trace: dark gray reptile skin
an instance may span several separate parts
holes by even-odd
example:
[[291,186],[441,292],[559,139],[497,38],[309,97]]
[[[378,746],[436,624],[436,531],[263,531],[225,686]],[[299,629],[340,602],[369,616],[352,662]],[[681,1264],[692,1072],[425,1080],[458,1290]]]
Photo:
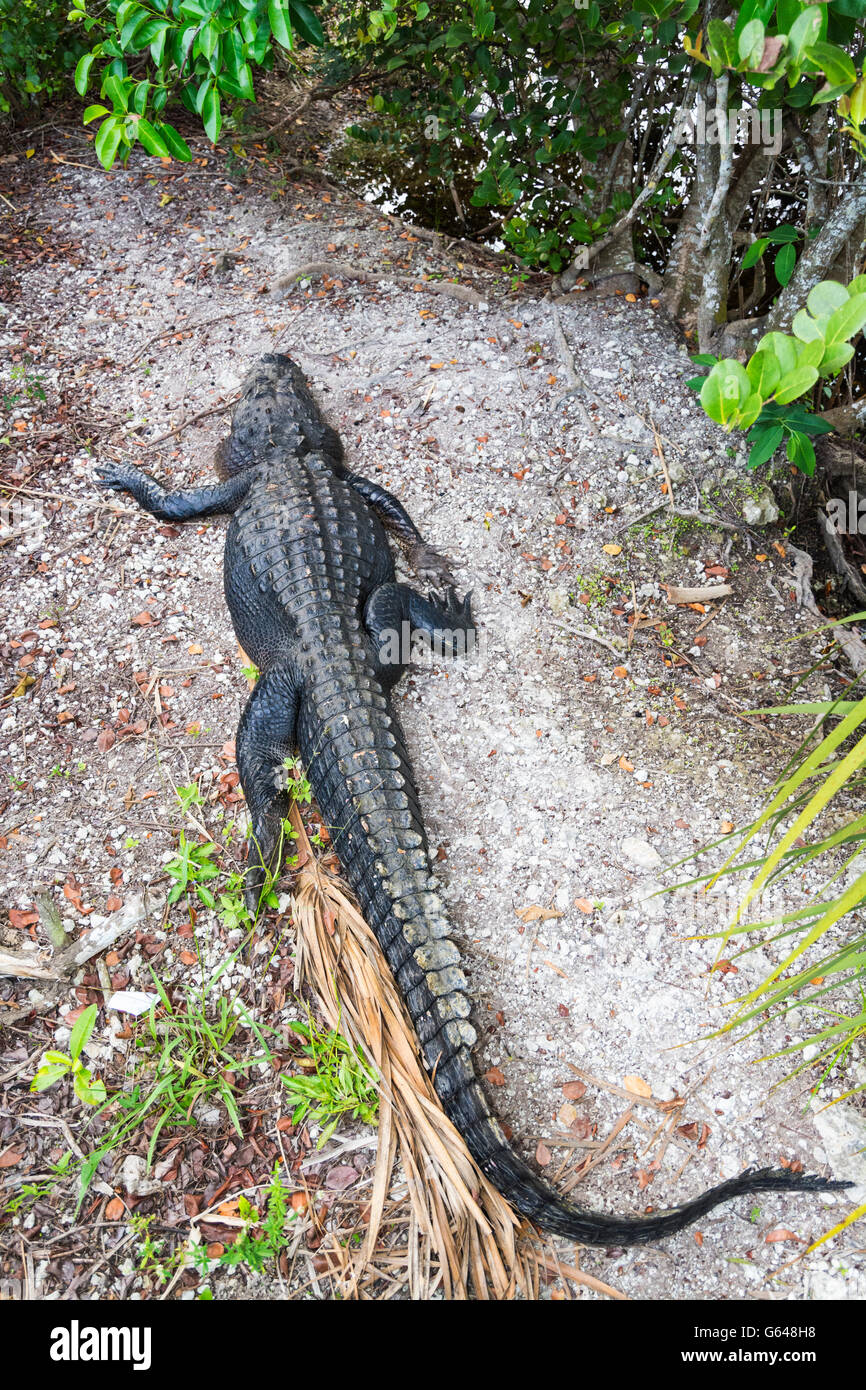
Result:
[[[414,630],[471,633],[469,600],[458,601],[444,560],[425,544],[399,502],[383,489],[344,467],[339,439],[318,412],[299,367],[282,355],[264,357],[249,375],[234,414],[230,438],[219,450],[220,485],[188,492],[168,493],[153,478],[129,464],[98,469],[102,485],[130,493],[155,516],[176,521],[223,512],[233,513],[225,542],[224,589],[239,642],[262,672],[237,728],[237,760],[252,823],[249,901],[254,909],[268,868],[276,869],[282,819],[288,812],[283,763],[298,750],[344,871],[407,1002],[424,1060],[443,1104],[480,1166],[516,1209],[541,1226],[588,1244],[634,1244],[670,1235],[728,1197],[771,1189],[826,1189],[845,1185],[784,1171],[750,1171],[673,1210],[634,1219],[586,1211],[564,1204],[510,1148],[475,1076],[470,1050],[474,1042],[467,985],[434,877],[412,767],[389,693],[404,667],[382,662],[383,634],[408,620]],[[396,581],[385,526],[407,550],[411,563],[444,590],[444,598],[426,597]]]

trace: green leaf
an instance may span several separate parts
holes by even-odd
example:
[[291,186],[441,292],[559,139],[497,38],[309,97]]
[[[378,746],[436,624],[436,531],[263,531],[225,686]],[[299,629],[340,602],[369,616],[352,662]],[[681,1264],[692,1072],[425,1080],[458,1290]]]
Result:
[[83,55],[76,66],[74,76],[74,83],[75,89],[79,95],[84,96],[87,89],[91,68],[95,59],[96,54],[92,52]]
[[822,336],[807,343],[802,343],[798,350],[797,361],[797,367],[819,367],[825,355],[825,344]]
[[125,81],[115,74],[109,74],[103,80],[103,92],[112,102],[115,113],[128,112],[128,94]]
[[143,80],[136,85],[133,94],[132,104],[135,111],[138,115],[143,115],[146,109],[148,92],[151,84],[147,80]]
[[155,128],[164,141],[171,156],[179,161],[188,162],[192,160],[192,154],[187,144],[174,127],[166,123],[161,123]]
[[743,430],[749,429],[759,417],[764,404],[764,398],[756,392],[749,396],[740,411],[736,421],[737,427]]
[[770,242],[769,237],[761,237],[749,246],[743,258],[741,269],[745,270],[749,269],[759,261]]
[[853,61],[844,50],[833,44],[820,41],[810,46],[806,51],[806,57],[816,64],[825,75],[831,85],[841,85],[846,88],[854,84],[858,80]]
[[151,46],[152,52],[155,41],[161,38],[164,45],[164,37],[170,26],[169,21],[159,16],[153,16],[147,18],[143,25],[139,28],[136,34],[136,45],[140,48]]
[[757,18],[749,21],[744,27],[739,35],[737,46],[740,62],[748,67],[756,67],[760,61],[763,53],[765,30],[764,24]]
[[124,122],[120,116],[110,116],[103,121],[96,135],[94,146],[97,157],[104,168],[109,169],[113,163],[123,137]]
[[287,12],[286,0],[268,0],[268,16],[273,36],[278,43],[288,50],[292,50],[294,46],[291,24]]
[[715,366],[705,381],[700,394],[701,404],[708,415],[718,424],[730,428],[739,412],[741,404],[746,402],[752,394],[750,379],[741,364],[731,359],[724,359]]
[[77,1018],[71,1033],[69,1045],[70,1056],[76,1061],[79,1057],[82,1049],[90,1037],[96,1022],[97,1012],[96,1004],[92,1004]]
[[759,432],[754,430],[751,437],[753,444],[747,462],[747,468],[752,469],[762,465],[770,459],[780,444],[784,436],[784,430],[782,426],[773,426]]
[[[857,293],[849,287],[847,288],[836,281],[828,280],[820,282],[813,287],[807,298],[807,305],[810,312],[817,318],[828,316],[836,309],[842,306],[849,297],[849,293]],[[862,277],[864,282],[864,289],[866,289],[866,277]]]
[[142,117],[137,124],[137,135],[140,142],[149,154],[161,157],[169,157],[169,150],[167,144],[158,131],[149,121]]
[[816,340],[823,340],[823,335],[819,326],[804,307],[799,310],[792,320],[792,328],[794,335],[804,343],[810,343]]
[[816,105],[835,101],[848,92],[848,84],[844,84],[836,85],[827,84],[816,92],[812,99],[812,105]]
[[83,123],[87,124],[98,117],[110,114],[108,110],[105,106],[98,104],[87,106],[83,114]]
[[139,5],[131,5],[126,12],[127,16],[123,22],[119,40],[121,48],[125,50],[129,45],[137,29],[147,21],[148,17],[147,13]]
[[220,36],[219,31],[215,23],[211,21],[202,28],[199,34],[197,42],[198,50],[206,59],[210,60],[218,45]]
[[46,1089],[68,1074],[70,1068],[66,1062],[62,1064],[58,1063],[40,1068],[33,1079],[30,1088],[31,1092],[40,1092]]
[[768,234],[768,241],[773,244],[783,245],[783,244],[796,242],[800,238],[801,234],[798,228],[790,224],[782,224]]
[[201,112],[206,133],[214,145],[218,140],[222,124],[222,118],[219,93],[214,85],[208,85],[202,105]]
[[831,314],[827,322],[825,337],[828,349],[854,336],[861,331],[866,321],[866,292],[854,295]]
[[802,395],[813,386],[818,377],[818,370],[814,367],[798,367],[783,376],[775,392],[775,399],[777,403],[782,404],[789,402]]
[[797,59],[805,56],[805,50],[819,41],[822,25],[822,12],[818,6],[810,6],[795,19],[788,33],[789,43],[789,51],[792,58]]
[[724,69],[735,66],[737,62],[737,43],[733,30],[723,21],[714,18],[707,26],[707,50],[714,76],[719,76]]
[[814,475],[816,462],[815,450],[808,436],[799,432],[793,432],[789,439],[787,449],[787,458],[800,471],[809,476]]
[[797,256],[796,249],[793,245],[788,244],[783,246],[777,255],[774,262],[774,272],[780,285],[784,287],[789,283],[795,269]]
[[465,23],[458,23],[451,26],[448,30],[445,36],[446,46],[449,48],[455,48],[469,42],[473,39],[473,33],[471,28]]
[[316,14],[301,0],[290,0],[290,6],[292,22],[305,41],[310,45],[319,47],[323,45],[325,41],[324,32],[320,21]]
[[797,364],[797,354],[798,344],[789,336],[776,331],[764,335],[759,341],[756,350],[766,349],[774,354],[779,362],[783,373],[794,370]]
[[840,343],[826,350],[823,357],[819,363],[819,372],[822,377],[834,376],[847,364],[854,355],[854,346],[850,343]]
[[746,370],[753,388],[765,401],[770,396],[782,377],[782,369],[777,357],[770,350],[762,350],[755,353],[746,365]]

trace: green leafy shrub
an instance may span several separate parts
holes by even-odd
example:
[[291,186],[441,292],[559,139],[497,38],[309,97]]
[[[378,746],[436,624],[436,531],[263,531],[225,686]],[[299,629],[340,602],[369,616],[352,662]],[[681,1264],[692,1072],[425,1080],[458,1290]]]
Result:
[[85,96],[97,71],[100,75],[99,100],[85,108],[84,122],[100,121],[94,146],[100,162],[108,169],[118,157],[125,158],[136,141],[151,155],[189,161],[192,153],[182,136],[163,114],[171,97],[177,97],[187,109],[200,117],[210,141],[216,143],[222,130],[224,101],[254,101],[253,69],[272,67],[277,52],[293,56],[299,43],[322,45],[325,36],[315,12],[302,0],[150,0],[147,5],[134,0],[108,0],[107,9],[96,14],[87,11],[88,0],[78,0],[70,14],[91,38],[100,38],[77,62],[74,81],[79,95]]
[[67,19],[69,0],[0,0],[0,112],[23,111],[40,97],[53,98],[68,92],[70,75],[88,44],[86,36]]
[[853,340],[866,324],[866,275],[859,275],[847,286],[832,280],[820,281],[808,294],[806,306],[799,310],[792,322],[793,333],[769,332],[763,336],[745,366],[733,359],[694,358],[704,364],[713,363],[710,373],[701,381],[700,400],[707,415],[727,431],[757,427],[751,438],[750,468],[767,461],[786,435],[788,439],[787,458],[804,473],[814,473],[815,453],[809,437],[832,427],[801,410],[783,409],[812,389],[818,379],[835,376],[854,356]]

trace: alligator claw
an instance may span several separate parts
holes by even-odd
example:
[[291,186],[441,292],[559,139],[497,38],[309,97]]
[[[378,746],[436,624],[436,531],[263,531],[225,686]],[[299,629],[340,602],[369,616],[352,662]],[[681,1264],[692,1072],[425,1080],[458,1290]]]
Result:
[[132,491],[132,484],[142,476],[141,470],[134,465],[121,463],[112,463],[98,466],[94,469],[97,485],[116,492],[127,492]]
[[433,586],[440,591],[455,583],[448,560],[427,543],[419,541],[408,550],[407,559],[420,580]]

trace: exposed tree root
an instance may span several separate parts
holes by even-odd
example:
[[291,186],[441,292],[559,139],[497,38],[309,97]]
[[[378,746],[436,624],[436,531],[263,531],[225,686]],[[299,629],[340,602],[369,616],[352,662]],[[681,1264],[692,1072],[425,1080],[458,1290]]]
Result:
[[470,287],[447,281],[421,280],[416,276],[370,271],[344,263],[333,261],[316,261],[303,264],[272,283],[271,292],[275,295],[293,287],[299,279],[326,276],[336,279],[353,279],[365,284],[394,283],[434,293],[442,294],[465,303],[479,305],[485,302],[478,292]]

